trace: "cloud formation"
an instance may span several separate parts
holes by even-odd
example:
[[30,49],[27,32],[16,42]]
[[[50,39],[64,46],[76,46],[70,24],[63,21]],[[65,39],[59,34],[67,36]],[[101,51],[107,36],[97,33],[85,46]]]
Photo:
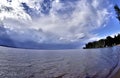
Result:
[[[78,42],[82,42],[86,41],[92,37],[96,37],[96,34],[92,34],[91,31],[98,28],[103,27],[105,22],[108,20],[110,14],[109,9],[111,5],[109,2],[110,1],[100,0],[56,0],[12,0],[9,2],[10,1],[4,0],[6,1],[0,1],[0,19],[3,23],[10,37],[15,40],[23,41],[32,40],[39,43],[65,43]],[[24,6],[21,4],[24,3]]]

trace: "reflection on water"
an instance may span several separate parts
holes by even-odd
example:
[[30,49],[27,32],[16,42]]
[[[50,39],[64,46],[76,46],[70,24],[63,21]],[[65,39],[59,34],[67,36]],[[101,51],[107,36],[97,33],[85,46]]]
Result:
[[119,60],[119,55],[120,47],[107,48],[101,49],[90,49],[84,50],[80,49],[74,50],[53,50],[47,51],[43,50],[27,50],[13,49],[2,47],[0,47],[0,78],[84,78],[87,76],[94,78],[106,78],[110,76],[110,74],[112,74],[114,69],[118,66]]

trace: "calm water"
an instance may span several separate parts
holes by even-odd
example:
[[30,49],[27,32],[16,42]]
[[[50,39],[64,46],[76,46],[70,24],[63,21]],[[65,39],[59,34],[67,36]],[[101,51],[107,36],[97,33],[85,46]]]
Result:
[[14,49],[7,48],[3,47],[0,47],[0,78],[85,78],[86,75],[97,78],[105,78],[109,73],[111,69],[112,68],[116,66],[114,65],[117,65],[119,61],[119,55],[120,47],[107,48],[101,49],[90,49],[85,50],[81,49],[73,50],[35,50]]

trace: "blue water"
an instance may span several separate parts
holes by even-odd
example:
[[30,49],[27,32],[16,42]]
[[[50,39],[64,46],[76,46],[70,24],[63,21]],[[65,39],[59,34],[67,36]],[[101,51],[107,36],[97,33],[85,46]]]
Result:
[[108,74],[111,68],[115,66],[119,61],[119,59],[120,47],[116,46],[118,47],[107,48],[99,49],[85,49],[61,50],[32,50],[8,48],[4,47],[0,47],[0,78],[85,78],[87,74],[88,75],[91,77],[95,76],[96,74],[96,78],[105,78]]

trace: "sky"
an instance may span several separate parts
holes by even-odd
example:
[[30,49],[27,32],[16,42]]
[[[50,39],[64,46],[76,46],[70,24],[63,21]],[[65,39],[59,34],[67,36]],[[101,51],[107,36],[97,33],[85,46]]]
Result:
[[116,19],[116,15],[114,11],[114,6],[116,3],[119,7],[120,5],[120,1],[118,0],[1,0],[0,3],[0,25],[5,27],[7,33],[11,39],[16,41],[16,40],[20,42],[33,41],[38,43],[61,44],[66,44],[70,43],[75,44],[79,44],[78,48],[79,47],[82,46],[86,43],[90,41],[98,40],[102,38],[104,38],[109,35],[112,36],[119,33],[120,31],[120,24],[118,20]]
[[[112,6],[111,11],[112,11],[112,16],[109,20],[105,27],[101,28],[98,29],[94,31],[94,33],[98,33],[99,36],[105,38],[107,36],[112,36],[113,38],[113,36],[118,34],[119,32],[120,34],[120,23],[116,18],[116,14]],[[114,5],[118,5],[120,8],[120,0],[111,0],[111,2],[113,5],[114,7]]]

